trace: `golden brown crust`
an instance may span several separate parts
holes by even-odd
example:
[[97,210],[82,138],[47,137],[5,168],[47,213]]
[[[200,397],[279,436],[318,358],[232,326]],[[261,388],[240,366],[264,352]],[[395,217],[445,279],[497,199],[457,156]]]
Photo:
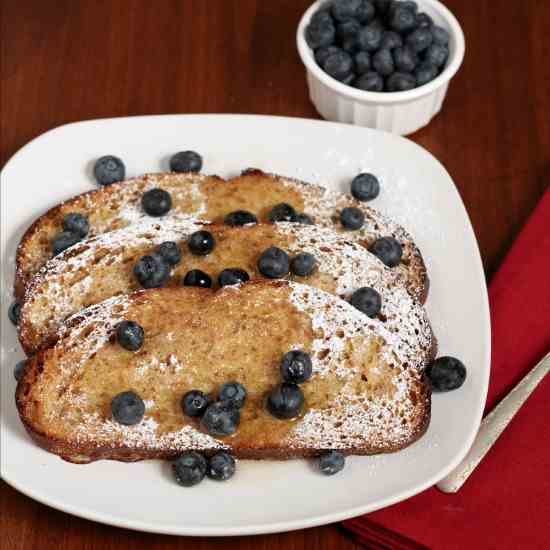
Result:
[[[90,236],[127,225],[129,221],[120,219],[117,208],[130,200],[135,204],[138,196],[149,185],[167,185],[173,188],[188,189],[190,184],[197,184],[208,201],[207,209],[199,214],[193,211],[198,219],[220,223],[227,212],[226,208],[233,209],[241,207],[255,212],[261,220],[265,220],[270,206],[283,200],[290,202],[299,210],[311,211],[321,224],[340,229],[334,221],[338,210],[345,206],[353,205],[362,209],[366,214],[368,227],[364,239],[357,233],[347,233],[348,237],[368,246],[374,236],[395,235],[405,248],[405,258],[400,268],[410,275],[409,289],[412,295],[423,303],[427,297],[428,280],[424,261],[411,236],[400,226],[371,208],[347,196],[327,193],[322,187],[271,174],[266,174],[258,169],[247,169],[239,176],[227,181],[215,176],[205,176],[193,174],[152,174],[119,183],[82,194],[54,207],[37,219],[25,233],[17,250],[14,291],[17,299],[23,299],[26,286],[31,277],[49,258],[50,239],[60,230],[63,215],[70,211],[82,211],[90,215],[96,216],[99,220],[91,220],[91,231]],[[188,196],[176,210],[182,213],[197,205]],[[248,190],[239,196],[239,188]],[[114,210],[105,207],[114,202]]]
[[[41,388],[46,387],[59,388],[60,374],[67,365],[73,365],[74,361],[79,361],[78,349],[80,345],[86,346],[86,342],[79,340],[80,335],[88,333],[86,328],[91,323],[97,326],[105,321],[105,312],[109,311],[112,316],[122,302],[116,301],[111,305],[100,305],[85,311],[71,319],[67,327],[65,338],[54,347],[42,351],[28,361],[24,374],[17,387],[16,394],[16,401],[20,416],[31,437],[42,447],[61,456],[68,461],[83,463],[101,459],[111,459],[125,461],[131,461],[152,458],[172,458],[188,448],[194,447],[151,445],[146,440],[138,444],[133,440],[131,445],[124,440],[88,437],[62,437],[63,430],[54,431],[52,423],[43,420],[50,417],[44,413],[44,396]],[[181,289],[169,288],[138,292],[128,298],[121,299],[128,300],[129,314],[133,318],[147,310],[149,316],[156,310],[156,304],[178,304],[178,300],[184,300],[186,304],[188,296],[193,298],[187,307],[193,308],[192,304],[201,304],[201,309],[206,302],[211,302],[223,308],[209,312],[205,311],[206,319],[214,321],[213,314],[218,315],[217,311],[224,311],[231,319],[215,322],[229,323],[228,327],[235,327],[233,318],[241,320],[251,331],[255,325],[254,315],[248,313],[248,307],[265,303],[268,311],[279,310],[280,317],[289,323],[283,327],[274,320],[273,328],[280,327],[281,331],[273,333],[273,342],[266,342],[261,349],[261,353],[266,352],[264,348],[271,345],[281,345],[283,350],[287,344],[279,342],[282,337],[291,342],[301,341],[299,334],[308,334],[303,314],[282,305],[289,299],[285,297],[297,292],[298,298],[292,298],[292,304],[298,304],[302,300],[309,301],[316,309],[320,299],[328,304],[334,303],[328,315],[336,314],[333,309],[345,310],[337,314],[344,317],[351,325],[350,330],[364,323],[349,305],[344,307],[337,299],[311,288],[282,281],[271,282],[258,281],[248,283],[237,289],[226,289],[216,292],[200,289]],[[424,378],[414,366],[412,360],[398,376],[404,376],[403,382],[407,384],[410,392],[414,397],[408,407],[414,407],[404,414],[408,421],[409,428],[395,437],[396,433],[370,438],[363,438],[359,444],[360,435],[351,433],[352,438],[349,444],[339,448],[347,454],[371,454],[383,452],[394,452],[410,444],[421,436],[428,427],[430,415],[430,389]],[[322,444],[328,434],[321,434],[315,445],[295,445],[291,441],[302,441],[304,437],[310,437],[311,433],[301,431],[297,439],[290,439],[288,444],[286,438],[272,440],[277,444],[269,444],[270,439],[255,438],[253,432],[246,432],[247,420],[243,433],[229,443],[231,450],[238,458],[289,458],[314,456],[327,449],[331,448],[329,444]],[[324,368],[319,362],[315,372],[321,373],[327,364],[337,368],[343,364],[335,351],[330,353]],[[320,338],[319,342],[327,342],[327,335],[341,332],[343,325],[339,323],[325,333],[317,334],[320,329],[315,330],[315,338]],[[424,357],[419,359],[418,365],[425,365],[435,354],[435,338]],[[106,364],[119,364],[118,355],[110,359],[108,354],[98,359],[97,365]],[[154,325],[163,334],[161,323],[168,310],[164,307],[161,316],[154,316]],[[207,442],[201,442],[198,448],[207,453],[213,452],[220,447],[212,446]],[[257,322],[264,322],[266,309],[258,310]],[[245,303],[243,309],[246,313],[245,318],[235,305]],[[382,364],[377,362],[378,366],[374,371],[365,371],[370,379]],[[159,350],[158,341],[151,341],[152,350]],[[187,356],[186,369],[192,368],[193,362]],[[308,399],[306,387],[306,402],[310,402],[318,394],[311,394]],[[168,318],[164,322],[173,327],[174,321]],[[146,318],[138,320],[144,324],[148,335]],[[106,353],[110,353],[111,344],[105,344]],[[181,319],[182,326],[189,327],[188,321]],[[51,411],[59,407],[64,408],[60,400]],[[394,365],[387,372],[395,376]],[[361,366],[368,356],[361,355]],[[197,333],[191,332],[189,338],[195,339]],[[375,330],[374,325],[369,321],[369,330]],[[115,326],[117,319],[113,318],[110,326]],[[100,372],[94,372],[94,376],[101,378]],[[176,338],[173,349],[177,349],[178,345]],[[94,354],[103,352],[101,346]],[[276,347],[275,357],[281,352]],[[327,375],[316,374],[322,379]],[[371,394],[376,401],[376,392]],[[348,413],[343,411],[343,420]],[[398,339],[392,346],[398,346]],[[60,418],[66,418],[64,411]],[[373,433],[379,434],[379,427]],[[181,313],[177,313],[176,318],[180,318]],[[313,386],[308,391],[316,391]],[[347,361],[351,360],[346,352]],[[146,346],[140,351],[146,352]],[[62,382],[61,388],[67,388]],[[106,336],[111,329],[106,329]],[[184,311],[183,307],[176,312]],[[247,332],[246,339],[251,336]],[[260,388],[260,394],[265,390]],[[288,330],[294,331],[291,335]],[[119,353],[115,348],[114,353]]]
[[[37,445],[49,452],[59,455],[63,460],[77,464],[86,464],[99,460],[112,460],[124,462],[133,462],[150,459],[175,459],[181,454],[181,450],[162,451],[147,449],[120,448],[90,444],[75,446],[70,443],[38,430],[30,419],[26,398],[33,377],[40,362],[39,355],[29,360],[30,365],[26,369],[26,375],[17,386],[15,398],[17,408],[22,422],[29,435]],[[421,418],[409,440],[401,445],[388,445],[383,448],[352,447],[341,451],[346,455],[370,455],[397,452],[412,444],[422,437],[429,427],[431,415],[431,392],[426,382],[422,396],[423,404],[423,411]],[[330,449],[313,449],[267,448],[258,449],[251,445],[247,447],[233,447],[231,453],[237,458],[246,459],[263,460],[267,459],[280,460],[315,457]],[[201,449],[204,454],[209,455],[215,453],[216,449],[209,450]]]
[[[140,182],[140,178],[133,178],[81,193],[51,208],[35,220],[25,232],[16,251],[16,269],[14,285],[14,296],[18,299],[22,299],[28,282],[32,276],[48,257],[43,255],[44,251],[44,243],[48,243],[46,250],[49,250],[49,237],[61,230],[61,224],[63,217],[67,212],[76,211],[89,211],[92,205],[99,205],[106,202],[111,198],[117,195],[130,184]],[[224,179],[216,175],[200,176],[193,174],[183,174],[182,177],[203,178],[207,181],[225,183]],[[43,261],[33,266],[28,259],[38,255]],[[34,250],[41,243],[42,249],[40,254]],[[145,185],[138,185],[142,189]]]
[[309,252],[316,257],[317,269],[307,278],[289,275],[285,278],[306,284],[346,298],[357,288],[368,286],[378,291],[383,298],[382,315],[393,318],[401,302],[406,302],[407,310],[428,324],[428,319],[421,307],[403,291],[408,281],[386,267],[374,256],[357,243],[349,242],[345,236],[325,227],[289,223],[269,224],[254,224],[238,227],[209,224],[208,229],[214,236],[217,245],[208,256],[194,256],[187,251],[188,235],[204,226],[186,222],[165,220],[154,224],[138,224],[85,240],[50,260],[29,282],[21,309],[19,328],[20,342],[27,355],[31,355],[51,339],[64,319],[82,309],[121,293],[126,294],[140,288],[132,269],[140,257],[153,251],[162,241],[176,241],[182,253],[182,259],[173,269],[165,286],[178,286],[188,270],[199,269],[209,274],[216,288],[217,274],[229,266],[244,269],[253,278],[262,276],[257,267],[257,260],[262,251],[271,246],[280,247],[292,257],[300,252]]

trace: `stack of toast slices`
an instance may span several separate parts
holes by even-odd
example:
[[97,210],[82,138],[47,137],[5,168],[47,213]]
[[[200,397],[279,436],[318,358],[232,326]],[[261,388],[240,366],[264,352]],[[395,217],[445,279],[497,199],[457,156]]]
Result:
[[[173,458],[190,449],[210,454],[224,449],[241,458],[289,458],[314,456],[331,449],[347,454],[370,454],[396,451],[410,445],[426,431],[430,418],[430,390],[424,370],[436,355],[436,341],[423,305],[428,294],[428,279],[421,253],[406,229],[353,197],[315,185],[249,168],[231,180],[194,173],[150,174],[106,186],[65,201],[38,218],[25,233],[17,250],[14,293],[21,306],[18,329],[20,342],[28,358],[15,393],[21,421],[37,444],[69,461],[81,464],[100,459],[131,461],[149,458]],[[229,379],[242,383],[248,392],[236,433],[222,438],[211,435],[195,419],[182,415],[181,396],[194,388],[212,396]],[[313,376],[301,386],[306,401],[298,417],[284,421],[271,415],[265,407],[266,394],[280,381],[279,365],[285,352],[300,349],[311,355]],[[175,242],[182,256],[161,288],[142,288],[133,270],[137,261],[166,241]],[[315,270],[307,276],[289,275],[279,279],[264,278],[257,265],[260,254],[273,245],[294,256],[305,251],[315,257]],[[90,225],[86,238],[52,257],[51,240],[61,229],[64,215],[77,212],[86,216]],[[117,423],[110,412],[113,396],[131,389],[146,403],[143,419],[133,426]],[[379,237],[394,237],[404,251],[399,265],[388,267],[367,249]],[[142,194],[157,187],[169,192],[173,207],[162,217],[150,217],[142,208]],[[135,352],[124,348],[116,341],[116,326],[123,320],[136,321],[144,330],[143,345]],[[381,296],[381,312],[371,318],[350,304],[350,296],[359,288],[371,287]],[[308,215],[313,223],[269,222],[271,208],[283,202]],[[207,255],[194,255],[188,248],[189,235],[201,230],[210,232],[216,245]],[[361,209],[366,220],[359,230],[345,230],[339,221],[341,209],[351,206]],[[227,267],[246,270],[251,280],[219,288],[218,274]],[[188,271],[197,269],[211,275],[213,288],[184,287],[181,281]],[[226,214],[242,209],[255,215],[259,222],[236,226],[223,225]]]

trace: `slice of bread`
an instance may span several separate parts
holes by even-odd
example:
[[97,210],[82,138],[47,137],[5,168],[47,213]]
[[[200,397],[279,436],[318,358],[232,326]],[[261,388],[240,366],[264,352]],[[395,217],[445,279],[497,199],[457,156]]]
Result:
[[[24,235],[17,251],[16,266],[15,294],[18,299],[22,299],[27,281],[52,257],[51,240],[61,229],[64,215],[70,212],[82,212],[89,218],[90,228],[89,237],[130,225],[148,216],[141,209],[141,197],[145,191],[157,187],[164,189],[171,194],[173,205],[169,214],[162,218],[184,217],[222,224],[226,213],[242,209],[255,213],[260,221],[267,221],[269,212],[276,204],[284,202],[291,204],[297,211],[306,213],[314,219],[315,224],[332,228],[345,233],[346,237],[366,247],[380,236],[394,236],[403,245],[403,257],[401,263],[393,269],[402,273],[407,279],[407,285],[411,294],[421,302],[425,301],[428,289],[428,280],[424,263],[420,252],[407,231],[384,215],[346,195],[327,190],[323,187],[251,169],[245,171],[239,176],[227,181],[215,176],[208,176],[197,174],[152,174],[118,183],[77,196],[53,208],[36,220]],[[356,206],[365,213],[364,227],[356,231],[344,231],[339,222],[339,213],[345,206]]]
[[[318,289],[288,281],[256,281],[217,290],[190,288],[167,288],[138,291],[128,296],[117,296],[81,312],[67,321],[59,342],[29,360],[16,392],[17,407],[24,425],[39,445],[67,460],[80,463],[103,459],[131,461],[149,458],[170,458],[192,448],[208,453],[227,448],[238,458],[284,458],[312,456],[331,448],[350,454],[369,454],[396,451],[412,443],[426,431],[430,416],[430,392],[422,371],[433,356],[433,345],[404,346],[401,329],[389,330],[382,320],[368,318],[343,300]],[[198,423],[182,414],[179,401],[184,393],[195,388],[214,395],[221,384],[231,379],[243,383],[248,393],[237,432],[228,438],[215,438],[204,432]],[[279,420],[265,411],[265,396],[280,380],[279,365],[283,354],[292,349],[304,349],[313,356],[313,376],[301,386],[305,396],[305,409],[296,420]],[[111,417],[110,404],[114,395],[129,390],[136,392],[145,401],[145,417],[135,426],[118,425]],[[116,324],[124,319],[137,321],[144,329],[144,345],[134,353],[119,346],[114,333]]]
[[[424,310],[408,293],[400,273],[391,270],[359,244],[347,241],[345,237],[329,228],[291,223],[255,224],[239,227],[232,227],[216,225],[202,226],[193,222],[170,219],[151,223],[147,221],[91,238],[70,248],[52,259],[37,273],[28,285],[21,310],[19,327],[20,341],[28,356],[53,340],[60,325],[69,316],[84,308],[118,294],[130,292],[142,288],[133,274],[134,265],[143,255],[153,252],[162,241],[176,241],[182,254],[182,260],[172,270],[167,286],[179,286],[186,273],[192,269],[200,269],[209,274],[216,286],[217,276],[225,268],[236,267],[246,270],[251,277],[262,277],[257,266],[258,256],[271,245],[281,248],[292,257],[301,252],[313,253],[317,263],[317,269],[308,277],[288,276],[294,280],[308,284],[345,298],[358,288],[366,286],[375,288],[383,297],[381,314],[393,326],[402,318],[410,319],[403,332],[410,326],[412,330],[419,329],[421,334],[428,333],[429,322]],[[187,244],[188,235],[200,229],[206,229],[213,234],[216,244],[213,251],[204,257],[190,254]],[[407,341],[417,341],[416,335],[412,331]]]

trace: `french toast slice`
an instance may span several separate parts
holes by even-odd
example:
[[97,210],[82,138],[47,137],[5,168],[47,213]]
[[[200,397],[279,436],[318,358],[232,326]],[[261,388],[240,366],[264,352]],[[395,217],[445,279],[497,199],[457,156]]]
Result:
[[[428,279],[421,253],[405,229],[384,215],[347,195],[328,190],[323,187],[272,174],[268,174],[256,169],[248,169],[239,176],[226,181],[216,176],[171,173],[146,175],[118,183],[79,195],[52,208],[34,222],[24,235],[18,248],[16,260],[15,296],[22,300],[26,285],[30,279],[51,257],[51,240],[61,229],[64,215],[70,212],[81,212],[88,217],[90,226],[89,237],[124,227],[148,217],[141,208],[141,197],[145,191],[158,187],[170,192],[173,204],[171,211],[161,219],[181,216],[209,222],[222,223],[226,213],[241,209],[254,213],[260,221],[268,221],[268,214],[275,204],[286,202],[290,204],[298,211],[310,215],[316,224],[344,232],[347,238],[367,247],[378,237],[392,236],[400,242],[403,248],[402,262],[393,269],[406,277],[408,289],[413,296],[423,303],[426,299],[428,288]],[[339,212],[348,205],[360,208],[365,215],[365,222],[362,228],[356,231],[345,231],[339,223]]]
[[[430,390],[422,371],[434,354],[433,342],[411,348],[403,343],[401,330],[389,330],[381,319],[371,319],[339,298],[318,289],[294,282],[261,280],[214,290],[176,287],[146,290],[111,298],[68,319],[58,343],[29,359],[16,391],[16,405],[26,429],[39,445],[69,461],[83,463],[101,459],[132,461],[150,458],[169,458],[191,449],[211,453],[224,448],[241,458],[287,458],[312,456],[328,449],[338,449],[347,454],[370,454],[397,451],[412,443],[426,431],[430,417]],[[237,433],[221,439],[205,433],[198,422],[182,414],[180,403],[183,393],[195,388],[214,396],[221,383],[237,379],[248,391]],[[283,354],[292,349],[302,349],[312,354],[313,376],[301,386],[306,403],[298,419],[281,421],[265,411],[265,395],[280,381],[279,365]],[[145,402],[145,417],[136,425],[124,426],[111,419],[110,404],[114,395],[129,390],[136,392]],[[144,328],[144,343],[138,351],[127,351],[116,342],[115,327],[121,320],[134,320]]]
[[[170,219],[153,222],[140,223],[88,239],[72,247],[50,260],[33,278],[28,285],[20,315],[19,330],[20,342],[29,356],[54,338],[59,327],[66,318],[84,308],[121,293],[125,294],[141,288],[132,269],[141,256],[154,252],[162,241],[175,241],[183,255],[178,265],[174,266],[166,286],[178,286],[187,272],[192,269],[199,269],[209,274],[216,287],[217,276],[224,268],[233,267],[244,269],[252,277],[262,277],[257,266],[258,256],[271,245],[281,248],[292,257],[301,252],[311,253],[316,259],[317,266],[314,272],[306,277],[291,275],[286,277],[346,298],[356,289],[366,286],[375,288],[383,298],[381,314],[392,327],[404,317],[409,319],[410,330],[418,329],[421,335],[428,332],[429,323],[423,307],[410,296],[405,287],[406,282],[399,272],[394,272],[359,244],[347,241],[346,236],[324,227],[291,223],[254,224],[238,227],[214,225],[205,226],[191,221]],[[216,243],[212,252],[205,256],[191,255],[187,245],[188,236],[199,229],[207,229],[214,237]],[[406,340],[412,343],[419,339],[412,331]]]

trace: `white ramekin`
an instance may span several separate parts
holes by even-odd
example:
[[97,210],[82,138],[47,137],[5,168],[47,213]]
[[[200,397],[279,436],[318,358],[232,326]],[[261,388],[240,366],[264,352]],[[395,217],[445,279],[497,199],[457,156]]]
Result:
[[322,117],[328,120],[336,121],[379,129],[402,135],[409,134],[428,124],[433,117],[439,112],[446,94],[449,82],[461,65],[465,49],[464,36],[458,21],[442,3],[436,0],[418,0],[419,9],[432,17],[435,23],[446,29],[450,33],[449,56],[446,67],[438,77],[427,84],[409,91],[388,93],[363,91],[343,84],[329,76],[317,65],[312,52],[305,40],[304,31],[312,15],[327,0],[318,0],[305,12],[300,21],[297,33],[297,45],[299,54],[306,68],[310,99]]

